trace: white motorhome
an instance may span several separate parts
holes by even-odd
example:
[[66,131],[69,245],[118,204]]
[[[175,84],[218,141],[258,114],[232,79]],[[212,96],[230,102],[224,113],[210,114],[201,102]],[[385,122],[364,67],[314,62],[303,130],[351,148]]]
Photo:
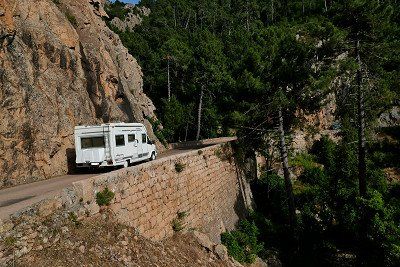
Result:
[[76,167],[93,167],[122,166],[126,167],[131,163],[148,160],[155,160],[157,153],[154,143],[148,137],[146,129],[144,125],[139,123],[110,123],[97,126],[75,126],[75,133]]

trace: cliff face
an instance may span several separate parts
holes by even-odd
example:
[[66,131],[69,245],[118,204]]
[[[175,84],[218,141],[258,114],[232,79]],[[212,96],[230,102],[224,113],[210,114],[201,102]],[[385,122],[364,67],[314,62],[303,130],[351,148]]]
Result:
[[119,121],[130,122],[134,121],[145,123],[151,137],[155,139],[146,117],[154,117],[154,107],[151,101],[142,91],[142,73],[140,67],[121,42],[118,36],[109,30],[102,19],[105,14],[102,8],[103,3],[98,0],[0,0],[0,172],[0,187],[25,183],[67,173],[68,169],[68,160],[71,164],[74,160],[73,129],[75,125]]

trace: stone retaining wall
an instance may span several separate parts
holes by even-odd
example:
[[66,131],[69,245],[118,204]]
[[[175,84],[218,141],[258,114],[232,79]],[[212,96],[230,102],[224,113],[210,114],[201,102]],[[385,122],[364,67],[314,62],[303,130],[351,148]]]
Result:
[[246,211],[242,191],[246,186],[238,173],[232,154],[231,145],[227,143],[203,148],[112,172],[103,174],[86,180],[75,182],[71,188],[67,188],[56,195],[22,211],[13,215],[10,219],[0,222],[0,263],[7,250],[5,240],[13,240],[15,248],[13,257],[18,257],[29,252],[32,248],[31,243],[49,223],[71,216],[71,213],[76,214],[78,220],[82,220],[86,217],[99,213],[105,207],[99,207],[96,202],[96,193],[107,187],[116,194],[108,208],[114,213],[118,221],[136,228],[138,233],[153,240],[160,240],[173,234],[175,228],[195,229],[209,235],[217,243],[221,232],[233,229],[239,218]]
[[[74,189],[78,197],[84,204],[79,213],[88,212],[92,214],[98,213],[98,207],[95,203],[95,193],[101,191],[106,187],[115,192],[115,199],[109,207],[115,214],[120,222],[137,228],[140,234],[152,239],[160,239],[173,234],[172,223],[184,225],[188,228],[196,228],[208,234],[215,240],[219,240],[219,234],[227,228],[232,229],[237,221],[242,201],[236,168],[233,158],[228,158],[231,150],[222,149],[221,144],[151,162],[74,183]],[[181,165],[182,172],[176,170],[175,163]]]

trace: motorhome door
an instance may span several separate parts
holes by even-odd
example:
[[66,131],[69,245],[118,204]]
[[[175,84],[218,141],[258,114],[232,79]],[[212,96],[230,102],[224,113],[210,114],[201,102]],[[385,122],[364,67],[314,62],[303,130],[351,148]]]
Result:
[[145,133],[140,133],[139,140],[139,158],[144,158],[148,157],[147,144],[147,138]]
[[123,133],[115,133],[114,139],[115,145],[114,154],[115,152],[115,159],[114,159],[116,162],[120,162],[124,161],[125,157],[127,157],[127,151],[126,142],[127,144],[126,135]]
[[128,133],[127,137],[128,139],[127,147],[128,147],[130,154],[133,159],[134,160],[138,158],[138,148],[139,150],[138,141],[138,133]]

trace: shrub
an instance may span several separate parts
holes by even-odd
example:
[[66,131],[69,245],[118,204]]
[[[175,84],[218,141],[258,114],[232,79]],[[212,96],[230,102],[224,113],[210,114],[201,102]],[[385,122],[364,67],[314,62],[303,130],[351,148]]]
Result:
[[306,168],[302,174],[298,177],[298,180],[304,183],[306,183],[312,185],[321,185],[325,183],[327,179],[326,174],[325,176],[324,170],[319,167],[312,167],[310,168]]
[[172,222],[172,227],[175,232],[178,232],[184,229],[183,222],[183,221],[188,215],[188,213],[184,211],[182,212],[177,212],[177,216]]
[[388,188],[388,183],[387,178],[383,170],[379,169],[373,169],[371,168],[367,170],[367,175],[368,185],[372,188],[382,193],[387,192]]
[[188,216],[188,213],[184,211],[180,212],[177,212],[177,218],[180,220],[182,220]]
[[236,259],[238,261],[242,263],[253,263],[258,255],[263,249],[263,244],[258,241],[259,230],[254,222],[250,222],[246,220],[242,220],[239,224],[238,230],[234,231],[228,232],[221,234],[221,240],[223,244],[227,247],[229,255]]
[[181,172],[184,170],[185,166],[185,164],[178,162],[176,163],[175,164],[175,168],[176,172],[180,173]]
[[111,202],[115,195],[115,194],[106,187],[103,191],[99,192],[97,192],[96,197],[96,203],[100,206],[106,206],[110,205]]
[[125,18],[128,14],[129,13],[129,9],[126,9],[125,6],[126,4],[120,1],[116,0],[115,2],[106,2],[105,9],[111,20],[112,19],[116,17],[117,17],[122,20],[125,20]]
[[54,4],[58,5],[62,2],[60,0],[52,0]]
[[74,223],[75,226],[79,226],[81,224],[78,220],[78,219],[77,215],[73,212],[69,212],[68,217],[71,222]]
[[5,237],[3,241],[5,246],[7,247],[11,247],[14,246],[17,240],[16,238],[12,236],[7,236],[9,237]]
[[[168,146],[168,143],[166,139],[163,131],[161,126],[161,122],[159,120],[146,116],[146,118],[150,123],[152,126],[152,127],[154,134],[161,143],[166,147]],[[114,31],[115,31],[114,29],[110,28],[111,29]],[[115,27],[113,26],[111,25],[111,27]]]
[[307,153],[298,153],[291,161],[291,165],[301,167],[305,167],[303,168],[308,169],[316,166],[315,159],[316,161],[315,156]]
[[184,227],[183,226],[181,220],[180,220],[177,218],[175,218],[172,222],[172,227],[175,232],[179,232],[179,231],[183,230]]
[[324,135],[321,139],[315,142],[314,143],[310,151],[312,154],[316,156],[317,163],[318,162],[322,164],[323,164],[328,171],[333,171],[335,162],[335,157],[336,145],[328,136]]
[[288,215],[284,178],[273,172],[264,172],[260,179],[256,180],[252,188],[254,199],[257,206],[257,210],[265,215],[268,214],[274,217],[282,219],[282,221],[285,221]]

